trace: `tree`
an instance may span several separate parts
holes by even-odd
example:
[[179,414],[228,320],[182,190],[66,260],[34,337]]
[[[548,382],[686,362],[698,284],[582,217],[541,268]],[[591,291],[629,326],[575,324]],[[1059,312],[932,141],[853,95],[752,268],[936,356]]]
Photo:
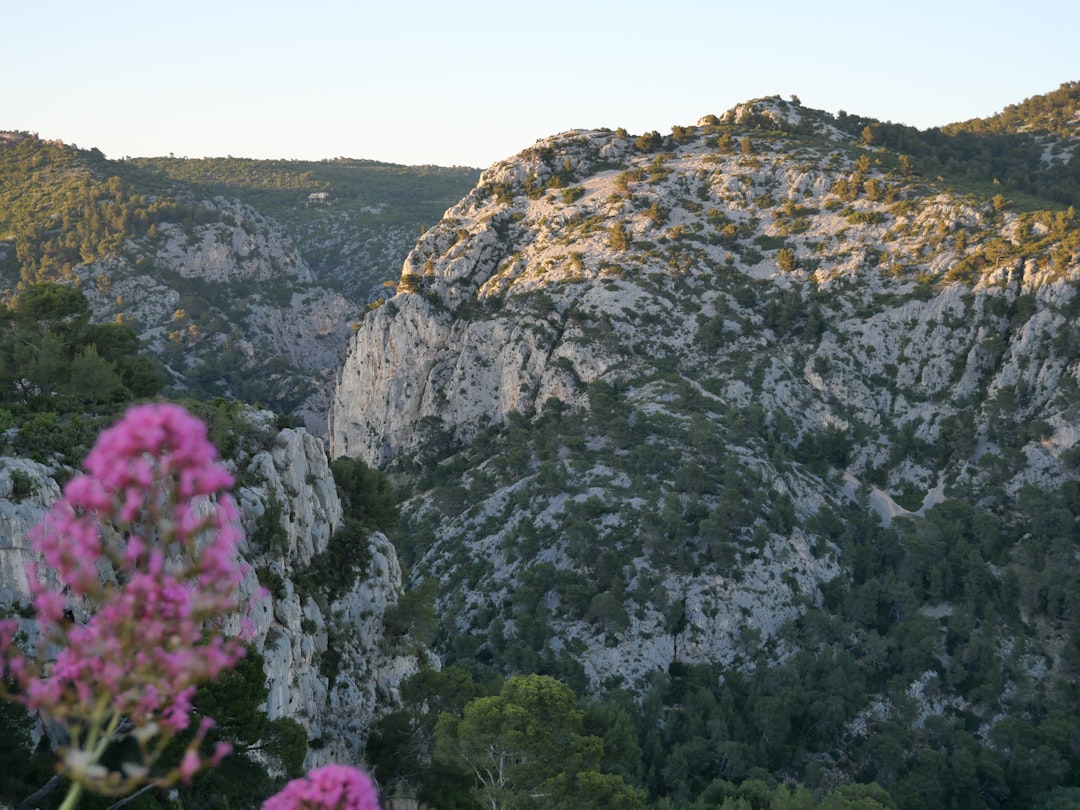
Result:
[[0,337],[0,366],[4,383],[0,388],[0,396],[24,401],[33,396],[51,397],[59,393],[72,394],[71,401],[84,409],[88,404],[94,407],[120,397],[152,397],[162,388],[164,377],[156,361],[140,354],[140,340],[132,328],[122,324],[89,324],[89,302],[79,290],[55,284],[42,283],[29,286],[20,293],[13,309],[0,309],[0,322],[4,327]]
[[435,759],[468,771],[474,776],[476,797],[493,810],[531,810],[535,808],[619,807],[644,808],[644,793],[627,785],[621,776],[602,773],[603,739],[583,733],[583,712],[577,708],[575,695],[569,687],[550,676],[532,675],[510,677],[498,695],[478,698],[466,704],[462,717],[443,712],[436,726]]
[[654,130],[644,134],[635,139],[635,146],[639,151],[648,153],[659,149],[663,142],[663,136],[658,132]]
[[557,807],[561,810],[645,810],[645,792],[626,783],[621,777],[588,769],[571,775],[560,774],[547,782],[544,787],[547,800],[543,806]]
[[789,248],[783,248],[777,252],[777,264],[780,270],[787,272],[793,271],[796,267],[796,258],[793,250]]
[[399,644],[408,636],[416,645],[429,645],[434,643],[438,628],[438,622],[434,607],[434,602],[439,583],[434,579],[426,579],[415,587],[406,591],[400,596],[396,605],[388,606],[384,615],[384,627],[386,640],[392,644]]
[[387,532],[397,524],[399,513],[398,498],[388,477],[361,460],[342,456],[332,461],[330,467],[346,514],[368,529]]
[[693,136],[695,132],[695,129],[691,127],[677,125],[673,125],[672,130],[672,138],[678,143],[684,143],[690,140]]
[[19,293],[17,307],[14,311],[16,324],[35,327],[43,334],[51,327],[61,322],[85,321],[89,314],[89,302],[81,291],[64,285],[48,283],[39,283],[28,286]]
[[96,408],[99,403],[111,399],[122,389],[122,382],[113,364],[99,355],[96,346],[91,344],[76,356],[70,367],[70,385],[74,396]]
[[612,249],[621,251],[629,248],[631,239],[630,233],[622,221],[617,221],[611,227],[609,231],[609,245]]
[[15,381],[29,383],[29,388],[27,392],[47,397],[56,393],[68,374],[68,367],[64,355],[64,346],[60,337],[52,333],[46,333],[36,345],[27,343],[16,346],[14,354],[17,364],[22,370],[22,376]]
[[458,769],[433,760],[436,728],[439,717],[445,713],[459,717],[469,702],[483,696],[485,692],[464,669],[452,665],[439,670],[424,667],[401,685],[402,708],[383,716],[372,728],[365,751],[365,757],[382,784],[389,789],[397,783],[404,783],[415,787],[420,798],[438,798],[439,807],[454,808],[453,800],[464,799],[471,805],[472,777]]
[[608,590],[595,595],[590,602],[586,617],[588,621],[600,624],[604,631],[609,633],[624,630],[629,624],[629,619],[622,600],[618,598]]
[[895,810],[896,804],[892,797],[881,787],[877,783],[863,784],[853,784],[840,786],[828,794],[820,805],[828,810]]
[[22,706],[6,701],[0,701],[0,759],[4,764],[4,772],[0,780],[0,802],[13,807],[19,798],[28,796],[49,778],[51,762],[45,761],[39,756],[35,758],[32,734],[36,721]]

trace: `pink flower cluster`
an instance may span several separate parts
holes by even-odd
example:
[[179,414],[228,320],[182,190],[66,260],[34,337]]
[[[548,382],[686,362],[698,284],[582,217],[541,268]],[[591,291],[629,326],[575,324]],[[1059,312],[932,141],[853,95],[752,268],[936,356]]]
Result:
[[310,771],[307,776],[290,781],[284,789],[264,803],[262,810],[379,810],[377,791],[370,779],[363,773],[351,767],[332,764]]
[[[60,760],[63,772],[73,781],[98,792],[120,794],[146,783],[169,784],[180,778],[189,779],[204,763],[196,751],[213,721],[203,719],[180,764],[164,774],[154,767],[168,742],[188,727],[195,688],[231,668],[243,654],[243,638],[222,634],[222,621],[243,613],[236,589],[243,575],[236,548],[241,537],[236,504],[226,490],[234,483],[231,475],[218,462],[204,424],[177,405],[151,404],[131,408],[117,424],[103,432],[85,461],[86,473],[69,480],[61,499],[32,534],[35,549],[46,565],[29,573],[40,631],[36,653],[26,657],[13,643],[13,623],[0,626],[0,674],[16,683],[15,699],[63,724],[70,738]],[[111,772],[99,763],[106,747],[124,736],[137,742],[142,759]],[[218,761],[228,750],[221,747],[210,761]]]

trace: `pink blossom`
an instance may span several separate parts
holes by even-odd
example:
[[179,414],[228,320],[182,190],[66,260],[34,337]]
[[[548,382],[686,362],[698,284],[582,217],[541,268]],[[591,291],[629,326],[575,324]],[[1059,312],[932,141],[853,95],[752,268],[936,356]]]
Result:
[[370,778],[355,768],[332,764],[310,771],[307,776],[290,781],[282,791],[264,802],[262,810],[379,810],[378,794]]
[[179,774],[182,781],[189,783],[200,767],[201,762],[197,752],[188,749],[183,758],[179,770]]
[[223,759],[231,754],[233,749],[230,743],[220,741],[215,744],[215,748],[209,763],[212,767],[218,765]]
[[[30,538],[46,565],[29,573],[40,633],[38,654],[27,657],[12,643],[11,627],[0,627],[0,673],[12,678],[18,688],[14,698],[68,726],[73,735],[67,760],[96,763],[102,749],[81,752],[78,747],[105,738],[117,739],[122,720],[150,766],[170,738],[188,727],[194,689],[234,666],[243,653],[243,639],[221,635],[222,621],[243,613],[237,590],[244,573],[238,558],[238,510],[228,491],[233,477],[220,465],[203,423],[175,404],[152,404],[131,408],[117,424],[103,432],[83,464],[88,473],[75,477]],[[89,777],[105,769],[95,767],[73,775],[98,792],[122,793],[148,781],[149,768]],[[197,750],[210,726],[202,724],[175,771],[153,781],[161,785],[188,778],[203,765]]]

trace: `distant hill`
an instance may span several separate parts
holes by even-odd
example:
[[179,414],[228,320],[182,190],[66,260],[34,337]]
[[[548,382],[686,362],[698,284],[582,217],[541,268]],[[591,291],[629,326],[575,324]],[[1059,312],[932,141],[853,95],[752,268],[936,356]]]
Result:
[[133,158],[129,163],[208,196],[222,196],[239,199],[282,224],[317,277],[325,283],[334,283],[353,300],[371,299],[383,280],[395,278],[405,255],[422,231],[439,220],[445,211],[458,201],[479,178],[480,170],[462,167],[410,166],[342,158],[314,161],[255,160],[229,157],[196,159],[176,158]]
[[83,150],[22,133],[4,133],[0,141],[0,283],[10,298],[23,285],[45,281],[78,284],[89,297],[97,320],[118,320],[134,327],[165,364],[176,392],[228,396],[259,402],[304,419],[316,432],[324,429],[328,387],[350,331],[349,325],[398,273],[402,260],[420,232],[431,225],[476,181],[478,170],[413,167],[342,159],[315,164],[235,159],[192,160],[168,158],[109,161],[97,149]]

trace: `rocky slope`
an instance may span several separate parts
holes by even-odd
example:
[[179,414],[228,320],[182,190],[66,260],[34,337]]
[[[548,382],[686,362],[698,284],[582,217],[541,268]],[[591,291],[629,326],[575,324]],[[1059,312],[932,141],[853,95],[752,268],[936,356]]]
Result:
[[590,684],[640,683],[647,673],[677,660],[737,663],[763,648],[783,621],[820,599],[819,586],[839,572],[835,547],[818,527],[836,510],[875,506],[883,519],[918,511],[947,496],[983,503],[1032,483],[1048,489],[1076,476],[1080,347],[1075,335],[1080,242],[1071,211],[1021,211],[1002,195],[960,194],[826,114],[769,97],[662,135],[603,130],[565,132],[487,170],[474,190],[419,241],[405,262],[396,295],[362,320],[339,375],[329,415],[330,455],[353,455],[418,480],[405,552],[417,578],[437,576],[453,648],[513,667],[554,660],[579,662]]
[[298,417],[315,432],[322,434],[330,381],[358,306],[318,281],[281,227],[249,206],[222,198],[201,203],[214,217],[200,224],[161,222],[153,234],[128,241],[119,255],[80,266],[75,277],[90,301],[96,321],[119,320],[135,327],[148,350],[164,360],[171,385],[178,391],[212,392],[249,401],[263,401]]
[[430,224],[472,184],[478,172],[463,168],[407,167],[344,159],[316,162],[144,158],[109,161],[97,150],[83,150],[23,133],[0,132],[0,296],[6,301],[26,283],[45,281],[77,284],[91,300],[95,319],[129,323],[166,366],[172,394],[202,397],[219,395],[262,404],[293,416],[318,435],[324,435],[329,393],[354,321],[383,291],[382,282],[396,274],[419,229]]
[[[269,692],[266,710],[270,719],[287,716],[303,724],[311,741],[306,767],[333,762],[360,762],[367,730],[375,717],[395,704],[398,684],[418,667],[416,655],[398,651],[383,638],[383,615],[397,601],[402,586],[401,571],[393,546],[378,532],[367,538],[366,549],[352,549],[350,559],[368,562],[343,592],[330,597],[308,573],[330,546],[342,520],[342,509],[321,440],[302,429],[273,430],[273,413],[250,412],[250,427],[263,446],[237,454],[236,472],[240,482],[236,491],[247,536],[241,551],[252,567],[240,590],[252,596],[265,586],[269,595],[253,602],[250,617],[255,625],[255,645],[264,655]],[[55,470],[22,458],[0,458],[0,602],[6,609],[27,601],[25,565],[31,555],[26,535],[60,494]]]

